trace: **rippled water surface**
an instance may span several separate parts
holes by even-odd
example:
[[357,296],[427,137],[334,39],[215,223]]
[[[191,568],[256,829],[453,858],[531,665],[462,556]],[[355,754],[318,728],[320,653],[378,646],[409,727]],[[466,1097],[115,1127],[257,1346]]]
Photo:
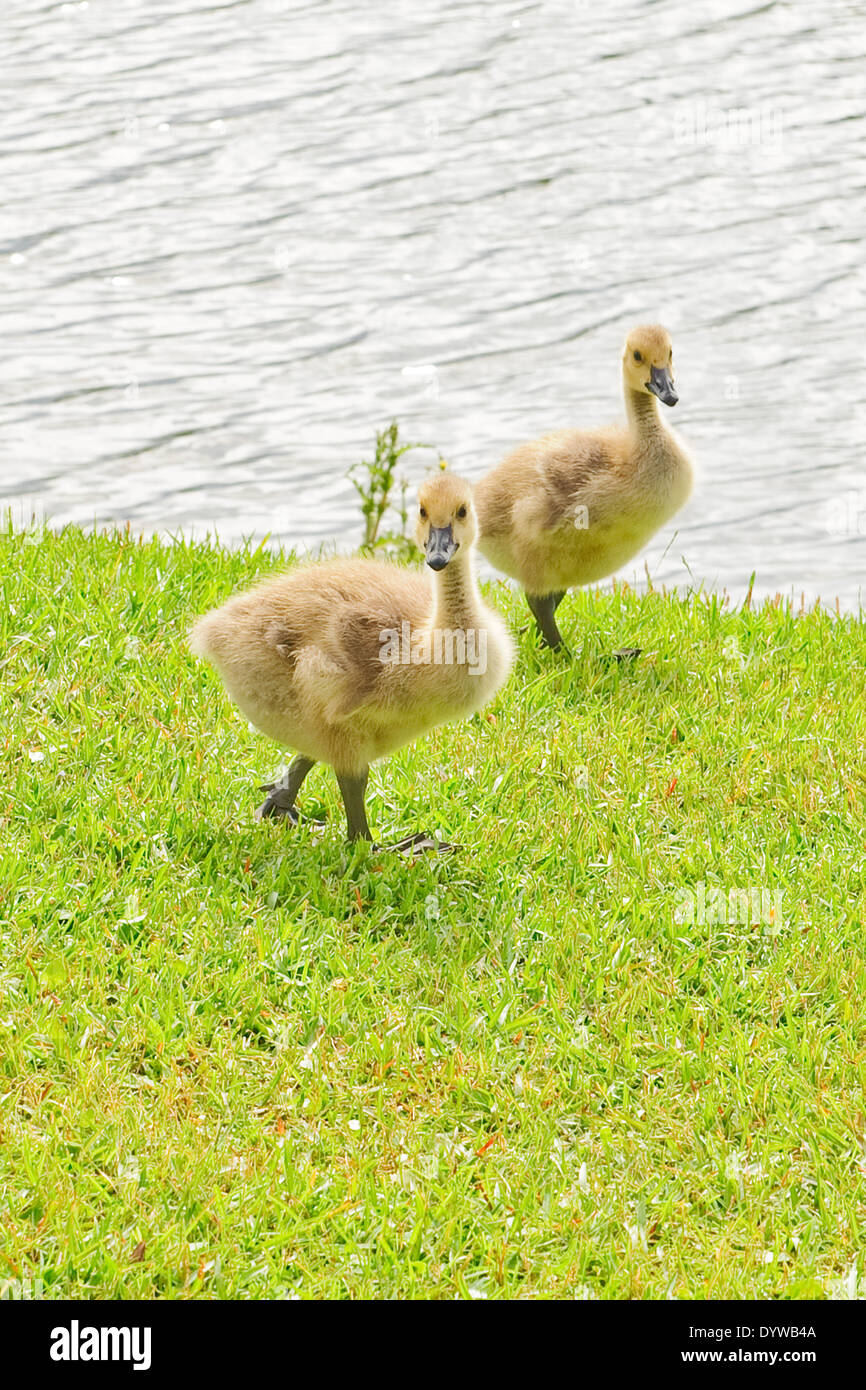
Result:
[[[626,327],[647,317],[664,321],[674,336],[681,399],[675,422],[694,449],[701,475],[692,503],[645,554],[659,581],[702,580],[741,593],[754,569],[760,589],[858,602],[866,550],[866,339],[863,236],[866,207],[866,16],[847,0],[752,4],[745,0],[541,0],[537,4],[388,0],[381,3],[163,0],[11,1],[0,18],[3,51],[0,264],[2,495],[35,498],[55,521],[127,520],[140,530],[217,529],[226,538],[272,530],[292,545],[357,539],[357,506],[344,470],[368,452],[375,430],[396,415],[406,436],[431,443],[473,477],[519,440],[561,425],[599,423],[619,415],[619,348]],[[415,477],[434,455],[414,455]]]

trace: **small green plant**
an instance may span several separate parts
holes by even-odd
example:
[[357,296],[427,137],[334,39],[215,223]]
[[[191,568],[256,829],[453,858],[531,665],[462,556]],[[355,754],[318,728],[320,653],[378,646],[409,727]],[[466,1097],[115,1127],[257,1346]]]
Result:
[[[403,560],[414,556],[416,548],[408,530],[407,479],[397,471],[401,457],[415,448],[431,448],[427,444],[399,443],[399,427],[395,420],[386,429],[377,432],[374,459],[362,461],[350,469],[347,475],[359,495],[364,523],[364,533],[360,548],[362,552],[371,553],[378,549],[385,549]],[[383,530],[383,523],[389,512],[395,513],[394,523],[399,522],[399,529]]]

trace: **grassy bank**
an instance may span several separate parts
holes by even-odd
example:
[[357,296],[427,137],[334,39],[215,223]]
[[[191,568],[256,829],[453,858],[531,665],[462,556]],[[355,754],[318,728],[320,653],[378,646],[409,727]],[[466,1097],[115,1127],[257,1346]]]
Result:
[[[234,713],[214,676],[185,652],[188,618],[281,564],[279,556],[66,532],[0,538],[0,860],[0,1280],[42,1275],[46,1296],[824,1297],[864,1272],[864,767],[866,634],[858,621],[773,607],[730,613],[716,600],[624,593],[571,595],[560,612],[575,655],[543,655],[524,631],[515,675],[490,710],[436,734],[373,769],[368,813],[380,839],[427,827],[465,847],[449,861],[408,863],[344,847],[342,811],[330,771],[313,771],[300,802],[329,818],[326,831],[253,822],[258,783],[276,772],[281,756]],[[489,592],[519,628],[526,622],[522,603],[501,585]],[[757,889],[772,906],[742,922],[738,893]],[[621,667],[605,654],[634,643],[645,655]]]

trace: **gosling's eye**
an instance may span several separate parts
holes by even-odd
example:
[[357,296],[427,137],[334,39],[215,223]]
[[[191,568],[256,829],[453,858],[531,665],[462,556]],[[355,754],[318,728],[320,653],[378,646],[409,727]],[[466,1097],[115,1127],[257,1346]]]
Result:
[[420,516],[421,520],[427,520],[427,514],[426,509],[422,506],[420,509]]
[[465,519],[467,513],[467,509],[465,505],[463,505],[457,510],[457,515],[458,519]]
[[636,362],[641,362],[643,358],[639,350],[635,350],[633,355]]

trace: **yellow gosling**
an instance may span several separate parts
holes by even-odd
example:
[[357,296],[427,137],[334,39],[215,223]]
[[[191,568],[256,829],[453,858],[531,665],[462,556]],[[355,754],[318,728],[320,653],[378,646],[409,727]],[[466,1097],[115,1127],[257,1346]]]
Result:
[[692,490],[693,469],[684,447],[662,421],[657,402],[676,405],[671,337],[660,325],[635,327],[628,336],[622,353],[622,378],[628,424],[591,431],[564,429],[518,447],[479,481],[474,490],[480,530],[479,547],[492,564],[521,583],[544,642],[555,649],[563,643],[554,614],[567,589],[602,579],[623,567],[686,502]]
[[[473,549],[478,531],[470,483],[451,474],[437,474],[420,488],[416,534],[431,576],[366,559],[341,559],[304,566],[236,597],[197,621],[190,636],[191,649],[215,666],[235,704],[259,731],[297,753],[281,784],[270,787],[259,816],[284,816],[297,823],[295,800],[302,781],[317,760],[333,766],[345,805],[349,840],[371,837],[364,806],[369,764],[438,725],[462,719],[487,703],[507,678],[513,663],[513,642],[500,615],[482,600],[474,573]],[[402,851],[444,847],[421,833],[394,846]]]

